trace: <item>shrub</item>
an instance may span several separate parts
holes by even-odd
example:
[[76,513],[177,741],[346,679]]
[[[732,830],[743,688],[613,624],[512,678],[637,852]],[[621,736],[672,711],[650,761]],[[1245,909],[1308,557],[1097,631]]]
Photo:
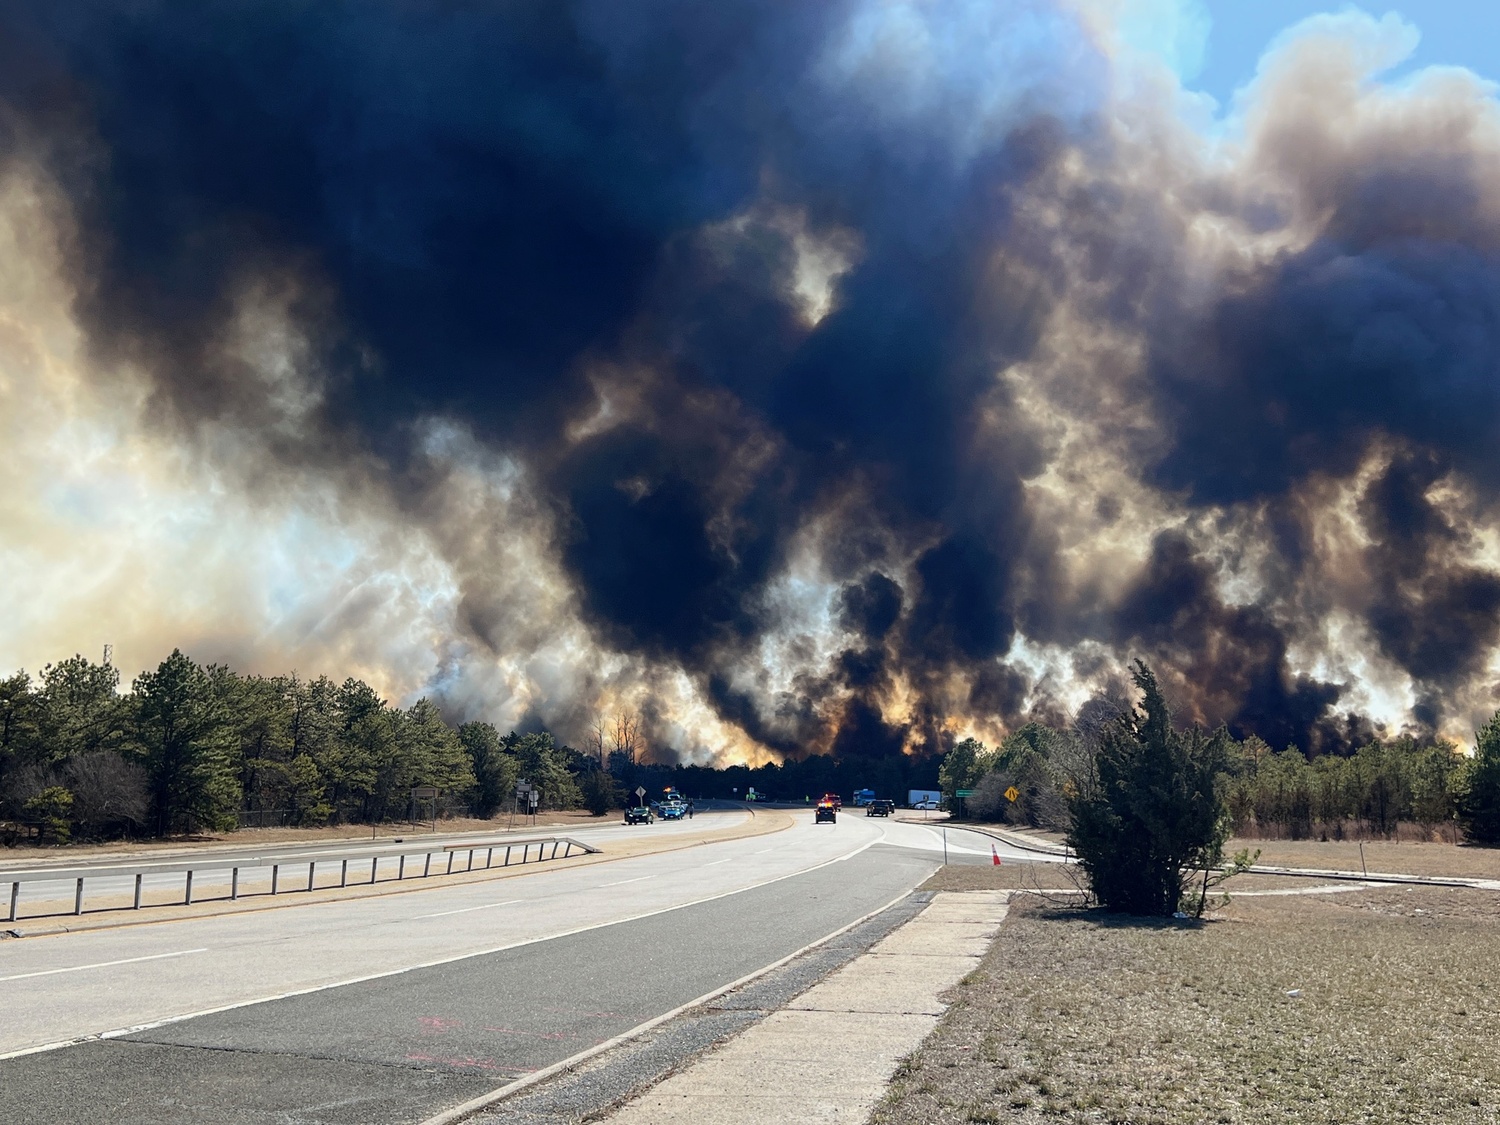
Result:
[[1068,837],[1097,900],[1108,909],[1139,915],[1171,915],[1184,900],[1185,885],[1196,872],[1220,865],[1229,824],[1226,810],[1215,788],[1216,777],[1225,765],[1228,736],[1221,731],[1210,737],[1196,729],[1185,734],[1173,730],[1170,712],[1152,671],[1140,660],[1131,673],[1143,696],[1142,706],[1117,719],[1104,733],[1097,759],[1097,786],[1070,799],[1072,822]]

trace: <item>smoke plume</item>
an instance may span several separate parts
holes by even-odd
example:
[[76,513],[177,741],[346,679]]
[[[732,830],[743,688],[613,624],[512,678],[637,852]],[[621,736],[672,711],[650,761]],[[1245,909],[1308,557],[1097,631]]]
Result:
[[504,5],[143,3],[0,5],[0,665],[27,666],[109,642],[129,670],[176,647],[247,670],[359,675],[401,700],[429,693],[453,714],[583,736],[599,713],[639,711],[653,755],[721,761],[927,749],[1071,714],[1137,655],[1150,660],[1184,716],[1314,750],[1339,749],[1379,731],[1463,736],[1500,703],[1500,106],[1490,85],[1459,69],[1383,78],[1415,45],[1412,28],[1352,11],[1299,24],[1270,48],[1253,83],[1218,115],[1127,33],[1131,0],[831,0],[519,0]]

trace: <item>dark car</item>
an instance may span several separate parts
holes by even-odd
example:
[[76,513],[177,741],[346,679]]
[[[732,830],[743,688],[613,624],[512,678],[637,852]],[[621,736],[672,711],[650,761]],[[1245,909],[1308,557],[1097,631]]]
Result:
[[894,801],[887,799],[874,799],[867,805],[867,816],[876,816],[887,817],[891,816],[894,808]]
[[637,824],[652,824],[655,818],[651,808],[644,806],[639,806],[625,810],[625,821],[626,825]]
[[837,809],[830,803],[821,803],[816,807],[815,818],[815,824],[822,823],[836,823]]

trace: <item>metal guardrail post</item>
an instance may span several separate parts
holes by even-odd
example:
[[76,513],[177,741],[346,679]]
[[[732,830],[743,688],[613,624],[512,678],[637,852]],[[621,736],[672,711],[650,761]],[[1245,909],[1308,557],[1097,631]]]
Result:
[[[200,856],[181,862],[108,865],[6,872],[0,875],[0,886],[11,883],[9,921],[18,920],[20,887],[22,882],[75,881],[74,915],[84,913],[84,883],[87,878],[134,878],[133,910],[143,906],[144,875],[184,874],[184,905],[193,905],[193,882],[198,869],[231,871],[230,900],[239,899],[240,870],[247,865],[252,868],[271,867],[271,895],[280,894],[280,867],[308,862],[307,892],[317,890],[317,864],[340,860],[339,888],[348,886],[350,856],[328,855],[320,849],[274,855],[243,855],[217,860],[212,856]],[[521,855],[515,856],[516,842],[501,840],[473,840],[446,845],[431,843],[424,850],[423,876],[473,872],[478,851],[485,850],[484,870],[493,867],[496,853],[503,849],[502,867],[571,857],[575,848],[588,855],[598,850],[570,838],[554,836],[520,841]],[[380,859],[398,859],[397,880],[404,879],[408,859],[414,858],[415,851],[400,845],[372,850],[370,884],[378,883]],[[443,870],[432,870],[432,855],[447,852],[448,862]],[[454,859],[461,850],[468,853],[464,869],[458,868]],[[537,856],[530,855],[531,844],[537,845]]]

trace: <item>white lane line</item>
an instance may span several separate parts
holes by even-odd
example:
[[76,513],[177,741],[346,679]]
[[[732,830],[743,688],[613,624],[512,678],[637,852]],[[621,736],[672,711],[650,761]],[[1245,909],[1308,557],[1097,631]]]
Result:
[[653,874],[640,877],[613,882],[600,885],[600,889],[629,884],[647,880],[657,877]]
[[774,962],[639,1025],[623,1033],[558,1062],[517,1079],[467,1102],[441,1112],[423,1121],[418,1125],[453,1125],[470,1117],[475,1113],[521,1090],[546,1080],[554,1075],[573,1068],[582,1062],[638,1037],[682,1014],[768,974],[810,951],[872,919],[899,903],[912,893],[908,890],[884,905]]
[[0,1053],[0,1061],[67,1048],[85,1042],[109,1039],[156,1029],[200,1017],[385,978],[503,952],[662,915],[727,898],[808,874],[855,857],[885,839],[883,828],[879,836],[842,855],[790,872],[774,876],[740,887],[704,896],[673,905],[651,909],[611,920],[535,936],[484,949],[455,954],[395,969],[385,970],[273,994],[237,1001],[132,1025]]
[[700,866],[704,868],[729,863],[739,857],[730,857],[702,865]]
[[434,913],[416,916],[411,920],[420,920],[441,917],[516,904],[524,900],[506,900],[506,901]]
[[133,963],[185,956],[198,953],[207,952],[206,948],[193,949],[110,961],[69,967],[24,973],[0,977],[0,982],[12,981],[78,971],[82,971]]

